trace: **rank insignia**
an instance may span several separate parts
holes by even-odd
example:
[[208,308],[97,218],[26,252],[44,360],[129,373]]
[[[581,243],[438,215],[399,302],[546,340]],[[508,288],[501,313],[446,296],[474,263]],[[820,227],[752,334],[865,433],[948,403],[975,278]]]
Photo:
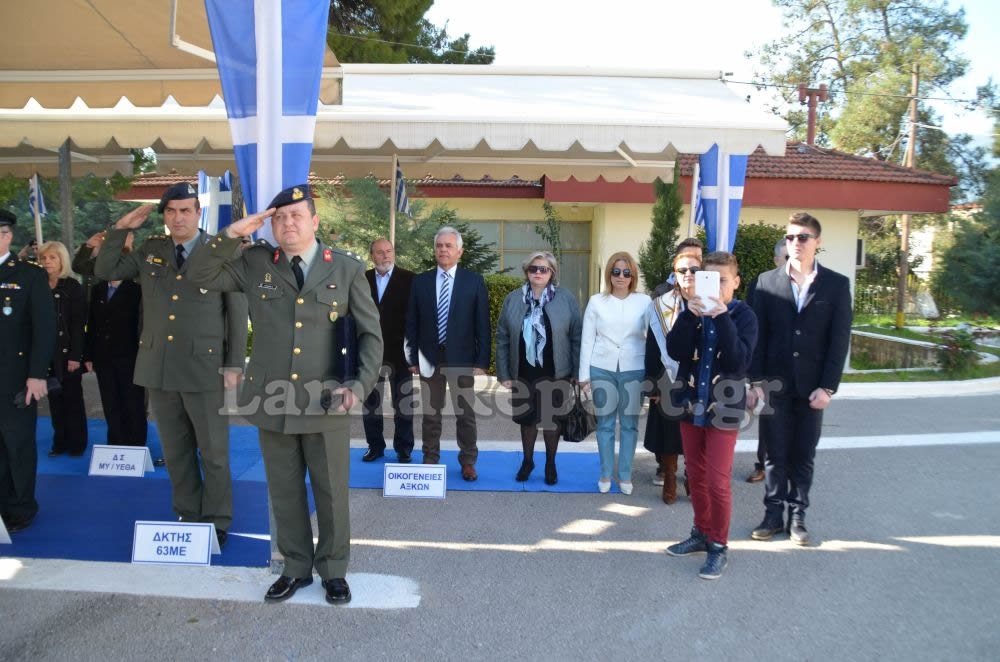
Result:
[[272,277],[271,275],[269,272],[265,273],[264,282],[267,283],[271,283],[272,281]]
[[199,288],[200,293],[204,295],[208,293],[208,290],[203,288]]
[[324,249],[323,256],[324,261],[327,262],[332,262],[332,250],[328,248]]

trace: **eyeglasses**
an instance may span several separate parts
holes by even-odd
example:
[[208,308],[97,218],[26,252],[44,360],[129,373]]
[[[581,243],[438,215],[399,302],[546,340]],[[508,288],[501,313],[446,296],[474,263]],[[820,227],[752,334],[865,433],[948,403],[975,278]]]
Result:
[[627,268],[623,270],[616,267],[611,270],[611,275],[615,277],[623,276],[626,278],[632,278],[632,273],[631,269]]
[[805,243],[817,236],[809,233],[800,233],[798,234],[789,234],[785,235],[786,242],[793,242],[797,239],[801,243]]
[[675,271],[682,276],[687,274],[689,271],[692,275],[702,270],[701,268],[696,266],[690,267],[684,267],[676,268]]
[[547,274],[550,270],[548,266],[540,265],[529,265],[527,268],[528,273],[535,274]]

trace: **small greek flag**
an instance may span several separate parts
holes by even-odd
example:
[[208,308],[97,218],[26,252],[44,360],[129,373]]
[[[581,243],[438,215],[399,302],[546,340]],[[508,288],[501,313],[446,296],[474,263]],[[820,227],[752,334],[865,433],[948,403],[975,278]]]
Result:
[[732,251],[736,234],[742,202],[748,157],[744,155],[735,155],[721,152],[718,145],[714,145],[709,151],[699,157],[699,165],[700,171],[695,200],[695,223],[705,227],[708,251]]
[[198,226],[204,231],[214,235],[221,231],[232,222],[232,173],[228,170],[220,177],[209,176],[203,171],[198,172],[198,197],[201,210],[201,218]]
[[37,172],[32,177],[28,179],[29,187],[29,208],[34,216],[35,212],[36,200],[38,205],[38,216],[44,216],[47,212],[43,194],[40,186],[40,182]]
[[397,162],[395,177],[395,207],[397,212],[409,216],[411,213],[407,194],[405,180],[401,168]]

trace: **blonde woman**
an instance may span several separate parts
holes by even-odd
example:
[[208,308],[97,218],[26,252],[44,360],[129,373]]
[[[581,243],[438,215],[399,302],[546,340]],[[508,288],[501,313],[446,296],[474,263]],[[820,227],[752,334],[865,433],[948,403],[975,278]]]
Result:
[[55,352],[48,375],[59,380],[62,388],[49,391],[49,401],[53,432],[53,441],[49,457],[65,454],[80,456],[86,451],[88,440],[82,385],[84,342],[84,330],[87,315],[83,288],[71,275],[69,254],[64,244],[56,241],[42,243],[38,250],[39,262],[46,271],[56,310],[57,322],[57,332]]
[[520,482],[527,481],[534,468],[534,448],[539,428],[543,431],[546,455],[544,478],[545,484],[554,485],[558,481],[555,459],[560,434],[559,422],[553,414],[564,409],[563,398],[568,388],[558,388],[556,382],[567,385],[579,361],[582,323],[582,316],[575,296],[567,289],[558,287],[558,266],[552,252],[535,251],[522,264],[526,282],[507,296],[498,319],[496,335],[496,362],[498,379],[507,388],[516,388],[512,394],[513,421],[520,425],[524,458],[515,479]]
[[610,490],[614,464],[614,449],[616,420],[621,426],[617,477],[621,493],[632,494],[631,468],[638,435],[638,417],[641,407],[647,321],[650,297],[636,291],[639,277],[637,264],[628,252],[619,252],[612,255],[607,262],[604,274],[605,291],[590,297],[584,317],[579,366],[579,381],[584,391],[592,390],[597,418],[597,436],[601,467],[598,489],[604,494]]

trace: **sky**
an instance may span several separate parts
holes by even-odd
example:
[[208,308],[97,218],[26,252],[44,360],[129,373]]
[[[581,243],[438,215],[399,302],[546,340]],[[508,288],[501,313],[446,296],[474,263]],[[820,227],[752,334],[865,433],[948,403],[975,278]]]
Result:
[[[426,17],[439,26],[447,20],[450,35],[471,34],[471,46],[494,45],[497,54],[495,65],[565,65],[599,67],[706,68],[732,72],[731,81],[750,81],[754,66],[743,54],[782,35],[781,12],[767,0],[702,0],[679,2],[675,0],[621,0],[614,2],[587,0],[509,0],[499,3],[476,0],[436,0]],[[951,86],[952,97],[974,98],[976,87],[991,77],[1000,84],[1000,58],[997,54],[995,30],[1000,26],[1000,3],[996,0],[974,0],[958,2],[950,1],[949,7],[964,6],[969,30],[960,50],[972,62],[967,76]],[[965,112],[958,104],[944,102],[933,104],[943,116],[942,127],[949,133],[972,133],[978,143],[990,143],[993,123],[982,111]],[[755,93],[753,87],[733,84],[732,89],[743,94]]]

